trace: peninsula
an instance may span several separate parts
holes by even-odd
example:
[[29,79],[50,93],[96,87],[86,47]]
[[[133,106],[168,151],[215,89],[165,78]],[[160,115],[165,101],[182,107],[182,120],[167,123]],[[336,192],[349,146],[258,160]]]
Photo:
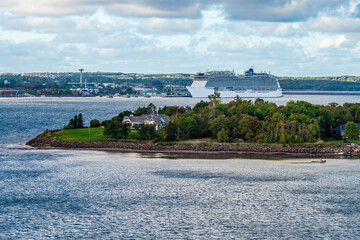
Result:
[[72,149],[92,149],[131,152],[198,152],[283,154],[304,155],[335,155],[339,154],[352,155],[360,155],[359,137],[360,103],[347,103],[341,106],[335,103],[327,105],[315,105],[302,101],[290,101],[284,106],[277,106],[276,104],[259,99],[252,101],[238,98],[226,104],[221,103],[220,94],[216,91],[209,97],[209,101],[201,101],[193,107],[169,106],[158,108],[152,104],[139,108],[133,112],[125,110],[109,120],[100,121],[93,119],[88,127],[84,127],[81,113],[77,115],[61,130],[46,131],[27,143],[29,146],[44,148],[50,147]]

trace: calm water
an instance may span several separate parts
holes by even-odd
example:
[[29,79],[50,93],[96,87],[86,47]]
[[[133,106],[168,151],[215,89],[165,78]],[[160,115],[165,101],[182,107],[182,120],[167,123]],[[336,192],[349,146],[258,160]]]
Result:
[[[308,159],[275,161],[236,159],[219,160],[213,159],[180,158],[161,154],[128,154],[93,151],[38,150],[26,148],[23,143],[46,129],[61,128],[75,113],[82,112],[87,121],[93,118],[108,119],[126,109],[134,109],[152,102],[158,106],[169,105],[193,105],[199,100],[190,98],[180,99],[146,99],[42,98],[0,99],[0,239],[39,239],[52,238],[67,239],[71,238],[120,239],[203,239],[215,238],[228,239],[266,238],[271,239],[360,239],[360,177],[360,160],[331,159],[325,164],[310,164]],[[287,96],[273,101],[283,105],[289,100],[301,99],[320,104],[331,102],[360,102],[358,96]]]

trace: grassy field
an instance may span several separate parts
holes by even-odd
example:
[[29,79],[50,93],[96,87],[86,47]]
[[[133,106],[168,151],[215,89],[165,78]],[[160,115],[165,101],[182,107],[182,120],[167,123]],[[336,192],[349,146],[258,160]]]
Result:
[[[109,138],[103,135],[104,128],[91,128],[89,132],[89,128],[83,128],[81,129],[70,129],[62,130],[55,132],[51,133],[51,137],[61,140],[66,141],[85,141],[89,142],[98,141],[113,141],[116,139]],[[206,138],[202,139],[193,139],[181,141],[184,143],[195,144],[200,144],[204,143],[205,144],[218,143],[217,141],[210,138]],[[137,139],[138,135],[137,132],[129,132],[127,139],[122,139],[118,141],[138,141]],[[331,140],[333,141],[328,141],[322,142],[325,144],[340,144],[345,142],[338,140]],[[160,131],[157,131],[157,134],[160,138],[161,134]],[[270,146],[282,144],[264,144]],[[352,141],[352,143],[360,143],[360,141]],[[308,143],[304,144],[294,144],[297,145],[308,145]],[[311,143],[315,146],[317,144]]]
[[56,138],[60,140],[69,141],[90,141],[88,142],[94,141],[113,140],[103,135],[103,133],[104,129],[100,128],[91,128],[89,132],[89,128],[83,128],[81,129],[67,129],[52,133],[52,137]]
[[[108,138],[109,137],[103,135],[104,128],[90,128],[90,132],[88,128],[83,128],[81,129],[68,129],[62,130],[55,132],[52,133],[51,137],[61,140],[66,141],[86,141],[90,142],[97,141],[113,141],[116,139]],[[129,132],[128,135],[127,139],[130,140],[136,140],[138,136],[137,132]],[[157,132],[158,136],[161,133]]]

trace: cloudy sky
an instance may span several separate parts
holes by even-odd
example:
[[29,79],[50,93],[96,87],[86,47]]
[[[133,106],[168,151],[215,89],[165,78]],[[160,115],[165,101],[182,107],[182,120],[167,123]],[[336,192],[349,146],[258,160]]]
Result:
[[253,65],[257,71],[269,71],[280,76],[360,75],[360,0],[0,0],[0,72],[30,72],[49,71],[53,72],[74,71],[81,67],[88,71],[99,71],[155,73],[197,72],[207,70],[234,70],[239,73]]

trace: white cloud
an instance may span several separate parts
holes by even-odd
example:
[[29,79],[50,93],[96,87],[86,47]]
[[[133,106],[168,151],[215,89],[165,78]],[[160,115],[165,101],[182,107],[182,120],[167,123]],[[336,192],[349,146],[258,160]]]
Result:
[[174,18],[172,17],[183,18],[194,18],[199,17],[200,9],[200,4],[195,2],[194,4],[187,6],[182,6],[182,8],[161,8],[154,6],[150,5],[146,5],[134,3],[123,3],[111,5],[107,9],[110,13],[122,16],[141,17],[167,17]]
[[331,39],[325,39],[322,41],[321,42],[319,46],[321,48],[328,48],[334,45],[334,41]]
[[[1,0],[0,5],[0,64],[5,71],[72,71],[81,65],[90,71],[168,72],[195,72],[208,69],[235,69],[239,71],[253,65],[259,70],[269,70],[279,75],[313,75],[329,73],[338,74],[349,74],[358,68],[349,68],[359,63],[360,41],[360,19],[355,17],[358,6],[355,1],[327,0],[312,1],[308,0],[223,0],[219,1],[209,0],[102,0],[33,0]],[[339,61],[347,67],[340,68]]]
[[327,32],[342,33],[359,33],[360,31],[360,19],[358,18],[341,17],[327,16],[322,16],[320,17],[312,20],[307,23],[306,22],[306,27],[311,31]]
[[139,28],[140,31],[147,34],[171,34],[188,33],[192,33],[198,29],[201,23],[201,20],[195,19],[172,19],[156,18],[152,18],[150,19],[144,19],[140,21]]
[[328,39],[330,38],[325,39],[320,43],[319,47],[322,48],[336,47],[337,48],[341,47],[346,46],[346,43],[349,42],[345,35],[341,35],[335,39]]
[[319,13],[349,5],[350,0],[319,0],[315,1],[307,0],[223,0],[180,0],[134,0],[130,1],[126,0],[48,0],[1,0],[0,7],[15,14],[43,16],[53,16],[76,15],[92,14],[100,7],[104,7],[110,12],[119,16],[154,17],[199,18],[201,10],[204,10],[213,5],[223,5],[228,15],[233,18],[263,21],[301,21],[312,17],[316,17]]

